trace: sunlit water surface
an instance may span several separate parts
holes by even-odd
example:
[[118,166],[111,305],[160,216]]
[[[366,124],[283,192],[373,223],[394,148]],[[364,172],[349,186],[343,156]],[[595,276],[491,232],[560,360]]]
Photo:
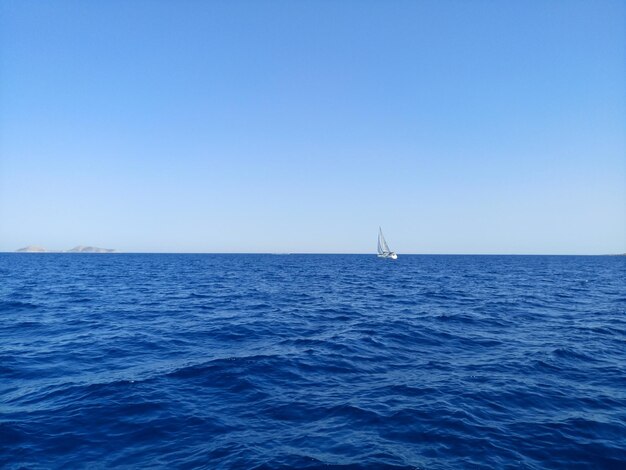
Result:
[[0,263],[0,465],[9,468],[108,468],[116,466],[186,468],[465,468],[626,468],[626,257],[472,256],[402,256],[395,262],[364,255],[169,255],[1,254]]

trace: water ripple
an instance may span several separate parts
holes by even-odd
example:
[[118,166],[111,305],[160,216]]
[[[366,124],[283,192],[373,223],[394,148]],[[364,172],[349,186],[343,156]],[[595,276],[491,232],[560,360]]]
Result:
[[13,469],[141,467],[224,468],[386,468],[390,469],[505,468],[626,468],[626,298],[624,286],[626,259],[618,257],[405,256],[390,264],[373,256],[257,255],[37,255],[1,254],[0,266],[0,466]]

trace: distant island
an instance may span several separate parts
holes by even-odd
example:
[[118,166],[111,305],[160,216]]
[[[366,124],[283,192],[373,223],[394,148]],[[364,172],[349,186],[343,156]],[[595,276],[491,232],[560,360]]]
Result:
[[84,246],[80,245],[68,250],[64,250],[58,251],[48,250],[42,247],[33,245],[30,245],[23,248],[16,250],[16,252],[39,253],[117,253],[117,250],[113,249],[102,248],[90,246]]
[[29,246],[16,250],[18,252],[47,252],[47,250],[45,248],[38,246],[33,245],[29,245]]

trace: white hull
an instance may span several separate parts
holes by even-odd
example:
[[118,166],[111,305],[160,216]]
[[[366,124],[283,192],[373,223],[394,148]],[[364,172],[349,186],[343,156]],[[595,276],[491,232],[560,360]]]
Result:
[[377,257],[382,258],[391,259],[395,260],[398,258],[396,253],[392,253],[394,252],[387,254],[381,254],[377,255]]

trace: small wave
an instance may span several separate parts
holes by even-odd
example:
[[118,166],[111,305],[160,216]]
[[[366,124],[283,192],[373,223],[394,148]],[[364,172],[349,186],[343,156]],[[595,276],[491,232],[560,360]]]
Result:
[[26,309],[30,310],[40,308],[40,305],[27,302],[17,301],[0,301],[0,311],[7,311],[22,310]]
[[571,348],[564,347],[560,347],[553,350],[551,354],[558,358],[565,359],[570,361],[574,361],[578,364],[586,362],[602,362],[594,357],[588,354],[575,350]]
[[25,321],[20,321],[12,325],[11,324],[11,328],[36,328],[40,327],[44,325],[42,322],[29,320],[23,320]]

